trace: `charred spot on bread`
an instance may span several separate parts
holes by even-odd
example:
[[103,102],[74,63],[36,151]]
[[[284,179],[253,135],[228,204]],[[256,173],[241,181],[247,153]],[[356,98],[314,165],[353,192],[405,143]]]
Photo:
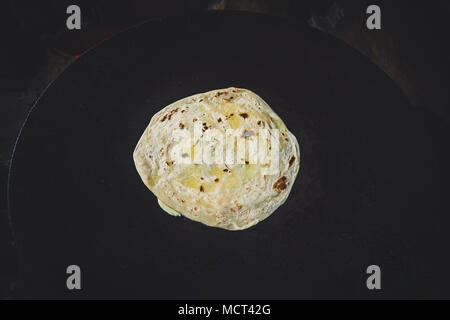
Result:
[[175,108],[177,109],[172,110],[168,113],[165,115],[164,116],[161,120],[161,122],[164,122],[167,118],[170,121],[173,115],[177,113],[179,110],[179,108]]
[[286,190],[288,185],[288,181],[286,177],[284,176],[277,180],[273,186],[273,188],[276,192],[280,193],[285,190]]
[[289,163],[289,168],[292,167],[292,166],[294,163],[296,159],[296,158],[294,155],[290,158]]

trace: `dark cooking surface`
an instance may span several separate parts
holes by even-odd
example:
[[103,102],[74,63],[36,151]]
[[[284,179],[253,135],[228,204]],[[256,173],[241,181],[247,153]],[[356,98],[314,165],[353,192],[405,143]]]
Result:
[[[192,17],[150,22],[121,34],[80,58],[53,83],[35,107],[20,137],[11,170],[10,203],[20,251],[19,280],[15,295],[19,297],[78,297],[215,298],[407,297],[448,295],[450,261],[444,249],[450,238],[446,233],[449,208],[443,190],[447,186],[448,170],[436,143],[447,130],[412,109],[396,87],[380,70],[352,49],[322,33],[258,15],[216,12]],[[134,168],[132,153],[136,143],[154,113],[171,102],[192,94],[230,86],[249,88],[263,97],[281,117],[299,140],[302,157],[301,171],[288,201],[267,220],[246,231],[232,232],[210,228],[183,218],[173,218],[159,209],[156,199],[141,182]],[[369,292],[365,285],[365,269],[372,264],[380,265],[383,272],[383,292]],[[66,266],[79,264],[83,272],[83,291],[76,293],[65,288]]]

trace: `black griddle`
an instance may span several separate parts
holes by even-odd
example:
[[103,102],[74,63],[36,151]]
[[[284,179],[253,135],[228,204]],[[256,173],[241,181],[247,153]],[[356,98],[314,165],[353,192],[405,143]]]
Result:
[[[412,108],[400,91],[386,75],[362,55],[343,43],[319,31],[274,18],[248,13],[210,12],[191,16],[172,17],[147,22],[120,34],[86,53],[65,71],[46,91],[30,113],[18,140],[10,170],[9,205],[19,249],[19,279],[13,296],[17,298],[112,298],[230,299],[359,298],[410,298],[448,295],[450,260],[445,250],[450,237],[447,232],[449,206],[446,193],[448,189],[445,148],[437,144],[448,131],[438,120]],[[174,101],[193,94],[231,86],[247,88],[257,93],[269,103],[299,140],[302,160],[300,172],[288,201],[269,218],[249,230],[233,232],[208,227],[184,218],[171,217],[160,209],[154,196],[142,183],[135,169],[132,157],[134,147],[153,114]],[[66,287],[66,267],[74,263],[82,268],[82,291],[69,291]],[[366,268],[374,263],[382,268],[382,291],[369,291],[366,286]]]

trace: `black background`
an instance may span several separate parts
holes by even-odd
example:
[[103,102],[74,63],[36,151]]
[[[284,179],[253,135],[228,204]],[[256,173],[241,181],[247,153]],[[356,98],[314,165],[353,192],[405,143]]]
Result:
[[[157,20],[121,34],[80,58],[50,87],[34,109],[19,141],[12,168],[11,212],[15,233],[11,237],[14,249],[7,261],[18,260],[9,267],[12,298],[103,298],[108,297],[183,298],[387,298],[448,297],[449,278],[446,274],[450,263],[446,254],[448,217],[448,126],[445,119],[426,109],[416,107],[384,73],[355,50],[328,35],[297,22],[243,13],[208,13]],[[303,159],[301,171],[288,202],[269,219],[246,232],[233,232],[211,229],[185,219],[174,219],[161,212],[152,196],[139,181],[131,157],[134,146],[152,114],[169,103],[194,93],[232,85],[250,89],[261,95],[279,114],[299,140]],[[83,291],[76,293],[65,289],[65,268],[70,264],[79,264],[83,270]],[[383,272],[383,291],[370,293],[365,286],[365,268],[371,264],[381,265]]]

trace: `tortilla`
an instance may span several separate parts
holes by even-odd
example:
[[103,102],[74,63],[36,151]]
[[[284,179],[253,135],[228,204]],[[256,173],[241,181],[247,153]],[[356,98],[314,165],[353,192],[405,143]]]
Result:
[[300,163],[300,152],[297,140],[266,102],[253,92],[245,89],[227,88],[194,95],[172,103],[154,115],[138,143],[133,156],[137,170],[144,184],[154,193],[163,209],[172,215],[181,215],[209,226],[232,230],[240,230],[248,228],[267,218],[286,201],[299,171]]

